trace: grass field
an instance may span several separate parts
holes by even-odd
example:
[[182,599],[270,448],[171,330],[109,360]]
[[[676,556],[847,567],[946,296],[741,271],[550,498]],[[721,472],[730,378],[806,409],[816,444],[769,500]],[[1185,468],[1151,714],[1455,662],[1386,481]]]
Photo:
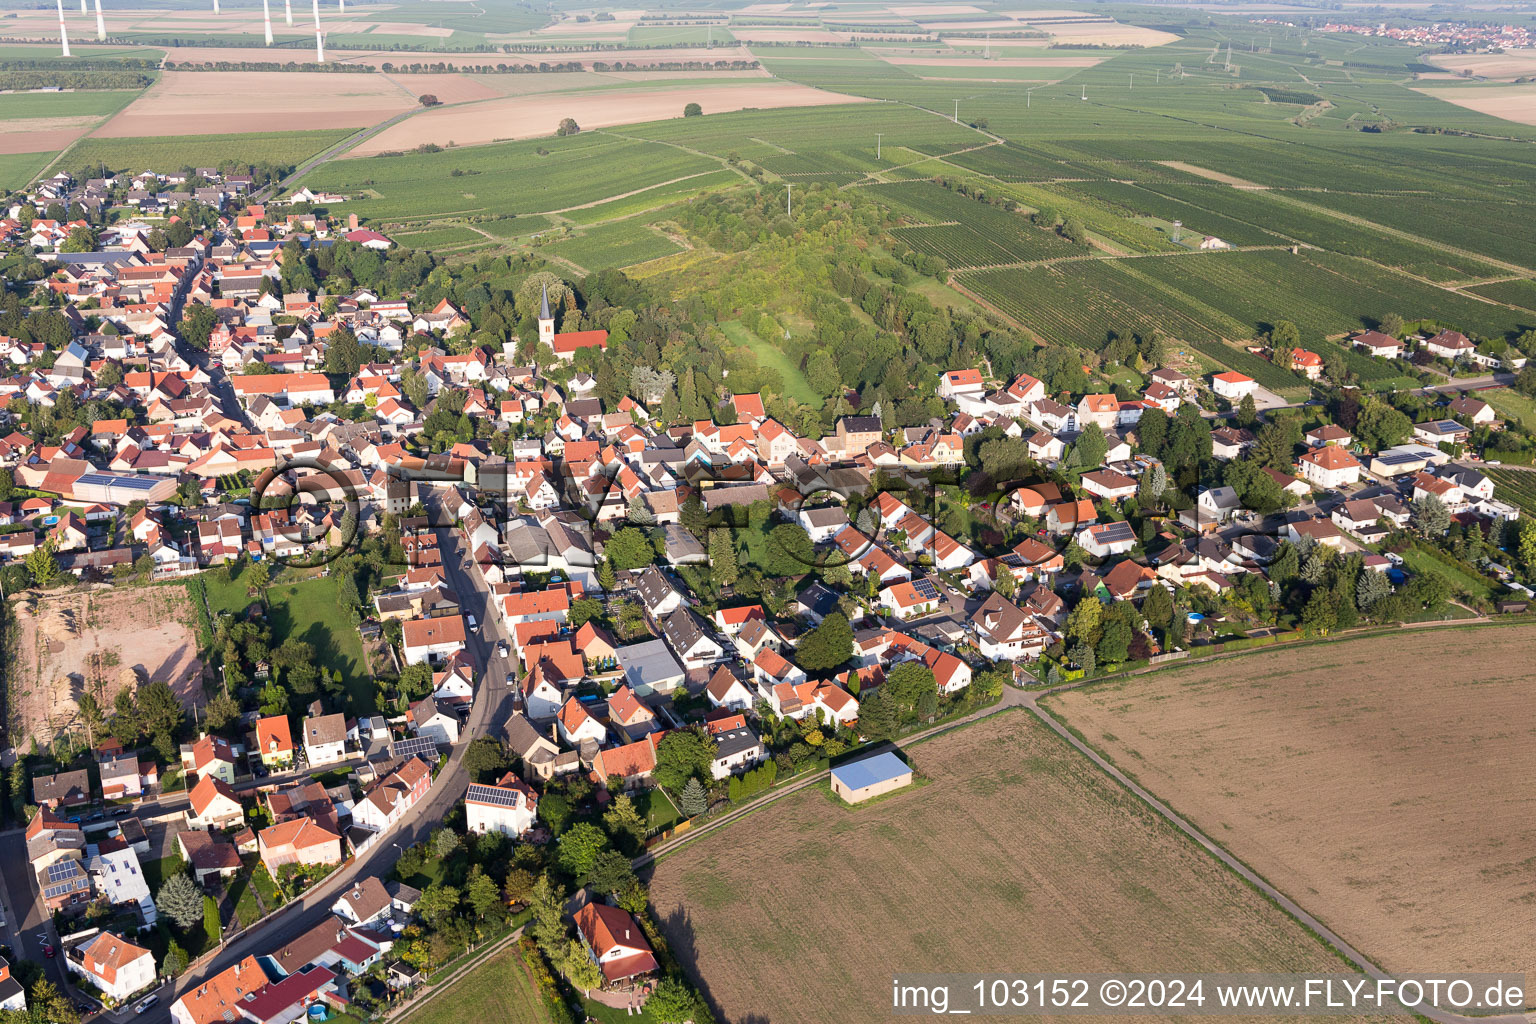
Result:
[[0,120],[61,117],[105,116],[119,109],[141,93],[137,90],[101,90],[78,92],[30,93],[8,95],[0,111]]
[[767,341],[738,321],[725,321],[720,324],[721,329],[732,342],[750,349],[759,364],[779,371],[784,382],[786,395],[808,405],[819,406],[822,400],[820,394],[813,390],[799,366],[776,345]]
[[[263,592],[274,648],[291,636],[314,645],[321,667],[328,672],[341,670],[349,696],[349,714],[374,711],[376,696],[374,684],[366,668],[360,639],[356,630],[347,624],[338,605],[339,576],[327,576],[294,581],[280,579]],[[210,610],[215,618],[243,611],[253,601],[240,577],[222,583],[215,572],[204,576]]]
[[677,178],[719,169],[716,161],[662,145],[605,135],[584,134],[563,138],[449,149],[436,153],[381,156],[330,162],[305,178],[306,184],[331,190],[365,191],[366,198],[348,204],[348,211],[376,218],[416,218],[454,214],[524,214],[560,210],[608,199]]
[[102,164],[115,171],[138,170],[148,167],[175,169],[197,166],[215,166],[225,162],[267,162],[282,165],[296,165],[351,134],[348,130],[257,133],[216,136],[180,136],[144,138],[81,139],[64,159],[62,164],[69,168],[87,167]]
[[44,168],[54,155],[51,151],[38,153],[0,155],[0,189],[15,189],[24,185]]
[[1536,739],[1528,684],[1529,626],[1450,629],[1313,646],[1098,685],[1052,697],[1049,705],[1143,784],[1390,971],[1434,962],[1441,970],[1536,970],[1536,883],[1529,858],[1536,839],[1536,791],[1530,785]]
[[549,1024],[550,1019],[518,948],[514,945],[487,960],[462,976],[445,990],[439,991],[423,1005],[401,1018],[402,1024],[461,1024],[466,1021],[495,1021],[507,1024]]
[[851,810],[818,787],[755,811],[748,823],[696,841],[656,865],[651,897],[674,952],[701,983],[723,1019],[822,1023],[833,1006],[838,1020],[885,1020],[892,972],[1159,970],[1198,964],[1201,970],[1340,970],[1339,962],[1295,923],[1082,759],[1028,714],[1007,714],[907,750],[930,783]]

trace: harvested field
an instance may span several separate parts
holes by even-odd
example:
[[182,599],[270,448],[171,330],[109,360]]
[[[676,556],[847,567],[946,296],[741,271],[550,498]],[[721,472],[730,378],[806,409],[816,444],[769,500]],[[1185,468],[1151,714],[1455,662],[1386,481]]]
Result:
[[1488,78],[1511,80],[1536,73],[1536,49],[1510,49],[1501,54],[1436,54],[1432,60],[1433,65],[1455,72],[1469,70],[1472,74]]
[[64,148],[100,121],[101,117],[89,116],[0,119],[0,154],[32,153],[42,150],[58,150]]
[[687,83],[664,89],[633,89],[545,94],[435,110],[407,119],[366,140],[348,156],[365,156],[383,152],[407,150],[427,142],[464,146],[507,140],[551,136],[562,119],[569,116],[585,129],[640,123],[680,117],[687,102],[699,102],[707,114],[751,108],[767,109],[842,104],[860,100],[794,83],[752,81],[708,87]]
[[1023,57],[987,59],[967,56],[945,57],[916,57],[890,56],[883,58],[890,62],[905,66],[944,67],[964,67],[1029,68],[1040,67],[1069,69],[1094,66],[1108,58],[1088,53],[1080,53],[1062,57]]
[[428,94],[435,95],[443,104],[449,104],[494,98],[504,94],[477,78],[464,74],[403,74],[381,76],[415,99]]
[[104,589],[33,601],[24,597],[13,602],[17,624],[17,644],[10,664],[7,703],[9,743],[21,746],[32,736],[45,745],[59,733],[79,726],[77,700],[85,691],[95,694],[102,707],[109,709],[117,691],[137,682],[166,681],[187,706],[203,704],[202,673],[195,637],[196,615],[183,585],[164,585],[151,588]]
[[[754,59],[745,46],[718,46],[712,47],[606,50],[552,50],[532,53],[443,52],[439,51],[337,50],[327,56],[337,62],[379,67],[383,65],[444,64],[451,67],[580,62],[589,69],[593,62],[613,63],[621,61],[642,66],[673,62],[750,60]],[[277,56],[273,50],[260,47],[206,47],[190,46],[167,49],[167,60],[174,63],[267,62],[278,60],[312,59],[312,51],[283,51]]]
[[1420,632],[1267,653],[1072,691],[1051,699],[1051,706],[1139,781],[1388,970],[1467,970],[1536,971],[1536,786],[1536,712],[1530,688],[1530,626]]
[[784,799],[661,860],[651,881],[652,902],[673,949],[727,1021],[825,1022],[832,1006],[839,1021],[886,1020],[892,972],[1180,970],[1338,971],[1341,965],[1316,940],[1022,711],[1009,713],[909,749],[911,760],[932,781],[851,810],[816,788]]
[[164,135],[226,134],[234,122],[247,133],[301,128],[308,129],[355,128],[373,124],[418,106],[414,95],[384,75],[342,75],[300,72],[276,74],[257,72],[165,72],[161,80],[101,128],[97,135],[106,138]]
[[1104,46],[1140,46],[1151,47],[1177,41],[1180,37],[1168,32],[1134,25],[1091,23],[1052,23],[1032,26],[1049,32],[1054,41],[1078,44],[1092,44]]
[[1428,96],[1482,113],[1514,122],[1529,125],[1536,124],[1536,84],[1490,87],[1424,88],[1416,90]]

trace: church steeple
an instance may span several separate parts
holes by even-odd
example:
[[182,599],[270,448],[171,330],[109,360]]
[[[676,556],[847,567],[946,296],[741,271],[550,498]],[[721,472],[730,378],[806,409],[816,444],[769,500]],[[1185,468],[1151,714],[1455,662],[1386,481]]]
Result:
[[547,284],[542,286],[540,312],[538,322],[538,332],[539,342],[553,347],[553,342],[555,334],[554,327],[554,319],[551,313],[548,298]]

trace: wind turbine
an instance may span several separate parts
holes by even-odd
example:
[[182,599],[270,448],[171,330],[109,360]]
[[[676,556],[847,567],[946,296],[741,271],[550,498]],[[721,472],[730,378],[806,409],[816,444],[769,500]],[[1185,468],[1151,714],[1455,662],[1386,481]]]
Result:
[[274,37],[270,9],[270,0],[263,0],[264,27],[265,37],[265,44],[269,46],[273,45]]
[[319,5],[319,0],[312,0],[312,11],[315,30],[317,53],[317,63],[324,63],[323,37],[321,27]]
[[105,41],[106,37],[106,32],[101,4],[101,0],[95,0],[95,9],[97,28],[97,35],[98,41]]
[[286,24],[289,28],[294,26],[294,21],[292,9],[292,0],[284,0],[285,4],[285,16]]
[[57,5],[62,51],[61,55],[65,58],[71,57],[71,53],[67,36],[67,32],[63,8],[63,0],[57,0]]

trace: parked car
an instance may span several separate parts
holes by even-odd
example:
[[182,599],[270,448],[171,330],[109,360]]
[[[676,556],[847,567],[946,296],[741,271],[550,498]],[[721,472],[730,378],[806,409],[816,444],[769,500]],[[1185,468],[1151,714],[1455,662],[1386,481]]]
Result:
[[150,995],[136,1004],[134,1009],[136,1014],[142,1014],[158,1003],[158,995]]
[[42,949],[45,956],[50,959],[56,957],[56,949],[50,944],[46,942],[42,944]]

